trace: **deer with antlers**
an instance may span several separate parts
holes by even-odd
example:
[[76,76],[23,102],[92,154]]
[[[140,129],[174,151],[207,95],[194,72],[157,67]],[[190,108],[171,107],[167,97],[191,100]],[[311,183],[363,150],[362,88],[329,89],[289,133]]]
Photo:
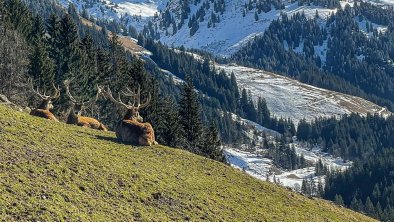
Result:
[[98,99],[101,93],[102,93],[102,89],[98,86],[97,87],[97,92],[95,97],[90,100],[86,101],[76,100],[72,95],[70,91],[70,84],[72,80],[65,80],[64,83],[66,90],[66,94],[73,106],[67,118],[67,124],[72,124],[84,127],[89,128],[106,131],[108,131],[106,127],[104,125],[94,118],[81,116],[82,112],[85,108],[90,106],[94,104]]
[[[141,89],[142,88],[138,87],[137,92],[133,91],[126,87],[127,92],[123,92],[118,94],[118,99],[114,98],[111,91],[109,87],[104,91],[104,95],[110,100],[118,106],[123,107],[127,109],[126,113],[122,120],[117,124],[116,132],[117,138],[124,142],[130,143],[134,145],[149,146],[156,144],[154,132],[153,128],[150,123],[143,123],[143,118],[139,115],[139,110],[148,106],[150,102],[151,98],[150,94],[145,102],[141,104]],[[124,103],[121,99],[121,95],[131,98],[132,102]]]
[[35,94],[41,98],[41,103],[37,108],[32,110],[29,115],[31,115],[44,118],[58,122],[59,122],[57,118],[53,115],[51,111],[53,107],[52,101],[60,97],[60,88],[55,86],[53,83],[52,85],[54,89],[54,95],[50,96],[47,96],[45,90],[43,94],[39,92],[39,89],[34,89],[33,81],[30,78],[29,82],[31,89]]

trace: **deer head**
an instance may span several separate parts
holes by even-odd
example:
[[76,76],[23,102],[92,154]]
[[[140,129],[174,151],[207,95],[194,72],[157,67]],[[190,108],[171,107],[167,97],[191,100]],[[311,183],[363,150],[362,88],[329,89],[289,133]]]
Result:
[[[133,91],[128,88],[126,88],[126,92],[122,91],[122,92],[118,94],[118,99],[114,98],[111,91],[109,87],[108,86],[106,90],[104,90],[104,95],[113,102],[118,105],[127,109],[127,113],[124,117],[125,120],[130,120],[128,119],[134,120],[139,122],[143,122],[143,118],[139,115],[139,110],[148,106],[150,102],[151,98],[151,94],[149,94],[147,100],[143,103],[141,105],[141,89],[139,85],[137,91]],[[126,103],[123,102],[121,98],[121,94],[122,94],[127,97],[130,97],[129,101]]]
[[32,91],[42,99],[42,101],[38,108],[37,109],[49,110],[53,109],[53,107],[52,100],[56,99],[60,97],[60,86],[56,87],[53,82],[52,85],[54,89],[54,94],[51,96],[46,95],[45,89],[43,93],[41,93],[40,94],[38,86],[35,90],[34,87],[33,81],[34,80],[30,79],[28,81]]
[[97,101],[99,97],[102,92],[102,87],[101,89],[98,85],[97,88],[97,92],[95,97],[89,100],[84,101],[82,100],[76,100],[74,96],[71,94],[70,89],[70,83],[71,83],[73,79],[70,80],[68,79],[64,81],[64,83],[66,90],[66,94],[69,99],[73,105],[73,109],[70,114],[73,114],[78,117],[81,116],[82,111],[87,107],[91,106],[92,105]]

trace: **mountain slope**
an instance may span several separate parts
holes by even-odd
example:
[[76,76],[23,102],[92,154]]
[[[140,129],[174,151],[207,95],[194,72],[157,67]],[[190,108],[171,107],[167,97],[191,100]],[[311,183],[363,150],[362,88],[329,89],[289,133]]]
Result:
[[300,120],[305,119],[312,122],[315,118],[324,117],[340,116],[345,114],[356,113],[363,115],[367,115],[367,113],[376,114],[387,116],[392,113],[384,108],[362,98],[329,90],[324,89],[305,84],[293,79],[269,72],[257,69],[240,66],[234,64],[228,65],[222,65],[218,64],[214,67],[225,71],[229,74],[234,72],[239,86],[250,91],[252,96],[256,100],[260,97],[266,98],[267,105],[271,112],[278,116],[290,118],[297,124]]
[[191,220],[262,221],[285,220],[298,221],[373,221],[370,218],[336,206],[323,200],[312,200],[269,183],[261,182],[229,166],[182,151],[161,146],[137,148],[117,143],[113,134],[80,128],[37,118],[0,106],[0,153],[1,165],[0,206],[3,210],[0,217],[4,220],[85,220],[101,221],[153,220],[157,221],[178,220]]
[[[122,24],[126,27],[131,26],[135,27],[139,31],[149,29],[145,34],[149,33],[150,37],[154,37],[168,45],[205,50],[219,56],[229,56],[236,52],[257,36],[262,35],[269,26],[272,21],[280,17],[281,13],[290,15],[303,12],[309,17],[314,17],[317,11],[321,17],[325,18],[331,13],[335,13],[337,9],[311,5],[307,6],[301,5],[297,2],[283,2],[274,0],[264,1],[253,1],[245,0],[241,1],[237,0],[206,0],[192,1],[170,0],[101,0],[94,2],[87,0],[58,0],[65,8],[72,2],[80,11],[84,8],[92,17],[102,19],[114,20]],[[267,8],[260,10],[257,5],[267,4]],[[349,3],[346,1],[340,1],[343,6]],[[282,8],[273,4],[283,4]],[[191,22],[195,16],[195,22]],[[255,12],[258,12],[257,19]]]

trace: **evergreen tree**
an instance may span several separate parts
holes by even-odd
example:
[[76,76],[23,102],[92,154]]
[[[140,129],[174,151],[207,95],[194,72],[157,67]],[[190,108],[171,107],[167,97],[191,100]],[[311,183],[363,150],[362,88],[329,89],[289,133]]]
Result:
[[363,210],[362,203],[361,201],[360,201],[354,196],[351,202],[350,207],[352,210],[360,212]]
[[80,72],[81,68],[79,62],[79,54],[78,50],[79,44],[79,37],[77,27],[70,15],[65,15],[63,19],[61,20],[60,25],[60,46],[62,54],[61,61],[61,73],[59,77],[62,81],[67,78],[79,76],[77,75],[83,75]]
[[200,106],[198,100],[197,94],[194,87],[191,77],[187,76],[184,84],[183,85],[181,95],[181,99],[179,103],[179,112],[183,128],[186,145],[189,150],[193,152],[199,153],[200,151],[201,138],[202,126],[200,114]]
[[374,215],[375,217],[375,208],[370,198],[371,197],[367,197],[367,198],[364,205],[365,207],[364,209],[366,213],[370,215]]
[[31,31],[30,37],[32,44],[32,52],[29,56],[29,67],[28,72],[29,76],[35,80],[35,85],[45,89],[44,91],[51,87],[54,80],[54,65],[52,61],[49,57],[49,55],[47,51],[45,33],[45,28],[41,18],[37,16],[34,21],[33,26],[32,33]]
[[344,202],[342,196],[338,194],[336,195],[335,196],[334,203],[341,206],[344,206]]
[[55,14],[51,14],[47,22],[47,29],[49,37],[48,41],[49,45],[49,57],[54,61],[55,69],[55,80],[57,84],[61,84],[62,78],[61,80],[62,72],[62,61],[61,46],[61,42],[60,31],[61,33],[60,25],[60,21],[59,17]]
[[270,112],[267,106],[267,104],[264,98],[259,97],[257,105],[257,123],[261,124],[263,126],[268,127],[270,124]]
[[219,136],[219,133],[215,123],[213,121],[210,126],[206,129],[205,129],[203,145],[202,150],[203,154],[210,158],[221,162],[225,162],[225,158],[223,153],[222,146]]
[[158,110],[158,119],[154,125],[156,137],[158,142],[165,145],[173,147],[177,147],[181,148],[184,144],[184,140],[182,136],[184,135],[182,126],[180,120],[179,115],[178,108],[174,100],[169,97],[160,100]]

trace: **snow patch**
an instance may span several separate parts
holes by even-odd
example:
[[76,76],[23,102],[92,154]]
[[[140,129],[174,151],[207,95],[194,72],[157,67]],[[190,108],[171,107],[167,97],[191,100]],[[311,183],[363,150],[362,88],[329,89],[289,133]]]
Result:
[[280,117],[291,118],[297,126],[300,120],[305,118],[308,122],[320,117],[339,117],[345,114],[349,114],[353,112],[365,115],[368,113],[377,113],[386,116],[392,114],[388,110],[373,103],[358,97],[344,94],[320,88],[305,84],[293,79],[261,70],[257,69],[240,66],[234,64],[226,65],[216,64],[215,66],[218,70],[223,69],[228,74],[234,73],[236,77],[239,87],[250,91],[255,101],[260,97],[265,98],[267,102],[267,106],[274,115]]

